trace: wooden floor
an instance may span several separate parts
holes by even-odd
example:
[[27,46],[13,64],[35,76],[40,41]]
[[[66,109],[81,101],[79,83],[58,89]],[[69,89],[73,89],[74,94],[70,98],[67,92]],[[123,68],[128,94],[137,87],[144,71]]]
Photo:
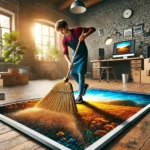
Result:
[[[106,147],[105,146],[104,150],[150,150],[150,112],[149,112],[136,123],[133,125],[121,135],[112,142]],[[55,81],[45,80],[39,80],[37,81],[30,81],[28,85],[19,86],[11,87],[0,87],[0,93],[5,93],[6,97],[5,100],[0,100],[0,104],[15,102],[17,101],[30,99],[42,97],[46,95],[53,87],[59,80]],[[0,122],[0,150],[40,150],[51,149],[44,146],[36,141],[21,133],[7,125],[2,122]],[[96,88],[107,89],[118,90],[135,92],[144,93],[150,93],[150,84],[146,84],[132,83],[122,84],[122,82],[115,82],[111,81],[107,83],[103,81],[99,83],[97,80],[87,79],[86,81],[89,85],[90,83],[90,88]],[[77,85],[73,80],[70,81],[73,85],[75,91],[77,89]]]

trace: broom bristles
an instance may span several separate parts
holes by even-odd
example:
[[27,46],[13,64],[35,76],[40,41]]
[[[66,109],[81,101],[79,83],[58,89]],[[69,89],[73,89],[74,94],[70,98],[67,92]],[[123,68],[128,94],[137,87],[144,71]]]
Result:
[[54,111],[65,113],[71,114],[75,114],[77,113],[77,109],[74,96],[73,92],[73,88],[70,82],[66,82],[62,81],[63,82],[58,82],[48,94],[39,102],[34,106],[37,107],[48,109]]

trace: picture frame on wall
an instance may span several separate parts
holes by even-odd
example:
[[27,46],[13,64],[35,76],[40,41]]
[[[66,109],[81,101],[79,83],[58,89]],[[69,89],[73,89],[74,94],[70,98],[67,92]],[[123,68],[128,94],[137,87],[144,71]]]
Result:
[[135,26],[134,29],[134,34],[136,35],[143,34],[144,28],[144,24],[139,24]]
[[103,36],[104,35],[103,28],[98,28],[98,36]]
[[131,39],[133,35],[133,30],[132,29],[133,28],[124,30],[124,39]]

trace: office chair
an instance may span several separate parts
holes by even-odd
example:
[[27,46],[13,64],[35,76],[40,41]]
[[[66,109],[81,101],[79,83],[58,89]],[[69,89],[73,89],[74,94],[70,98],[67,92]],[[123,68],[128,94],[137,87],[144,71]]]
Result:
[[117,82],[116,77],[114,70],[114,67],[110,66],[102,66],[100,67],[101,71],[100,78],[99,77],[99,82],[100,82],[103,74],[106,74],[106,81],[109,82],[110,76],[111,72],[112,73],[116,82]]

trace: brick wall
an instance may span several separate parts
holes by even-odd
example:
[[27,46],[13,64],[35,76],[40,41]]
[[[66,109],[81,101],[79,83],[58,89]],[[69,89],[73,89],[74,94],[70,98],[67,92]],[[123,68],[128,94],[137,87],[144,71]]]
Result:
[[[117,42],[122,41],[124,40],[123,35],[123,31],[126,29],[133,28],[136,26],[135,25],[143,23],[144,25],[144,30],[146,30],[150,29],[150,0],[102,0],[104,1],[94,6],[87,9],[86,13],[82,14],[79,19],[79,24],[82,26],[91,26],[89,25],[96,27],[97,31],[90,37],[88,37],[87,41],[87,45],[89,49],[89,60],[97,59],[99,54],[98,51],[99,48],[103,48],[105,49],[105,53],[109,52],[109,59],[110,57],[111,59],[112,55],[113,44],[110,45],[106,47],[104,44],[105,39],[110,36],[110,35],[116,31],[119,33],[113,36],[113,42]],[[149,43],[150,46],[150,36],[148,37],[144,37],[143,34],[137,35],[134,34],[134,31],[133,33],[133,38],[131,38],[136,40],[135,52],[135,56],[138,56],[142,54],[142,50],[143,49],[139,48],[140,42],[141,40],[145,43]],[[128,19],[124,19],[122,13],[123,15],[124,10],[126,9],[129,8],[133,10],[133,15]],[[104,36],[98,36],[98,28],[102,28],[104,32]]]

